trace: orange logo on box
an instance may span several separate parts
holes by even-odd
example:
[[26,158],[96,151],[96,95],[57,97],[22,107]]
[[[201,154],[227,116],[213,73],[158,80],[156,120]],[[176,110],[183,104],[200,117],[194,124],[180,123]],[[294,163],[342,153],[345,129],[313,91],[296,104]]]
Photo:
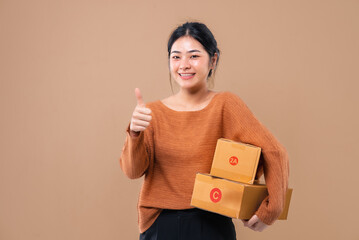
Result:
[[215,203],[219,202],[221,199],[222,195],[221,190],[217,188],[213,188],[210,193],[210,199]]
[[234,166],[238,164],[238,158],[236,156],[232,156],[231,158],[230,156],[229,163]]

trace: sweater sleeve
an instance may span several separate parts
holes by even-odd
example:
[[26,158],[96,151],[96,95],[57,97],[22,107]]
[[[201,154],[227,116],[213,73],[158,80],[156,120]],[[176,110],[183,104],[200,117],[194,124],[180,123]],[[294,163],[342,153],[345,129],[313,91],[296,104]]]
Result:
[[224,137],[237,141],[251,144],[260,147],[262,154],[259,166],[263,167],[263,171],[268,191],[268,195],[262,202],[255,214],[266,224],[271,225],[280,215],[283,210],[286,192],[287,191],[289,170],[288,159],[288,155],[286,150],[261,122],[257,119],[242,100],[234,94],[229,93],[224,105],[223,114]]
[[131,136],[130,133],[130,124],[129,124],[126,131],[126,139],[123,147],[121,156],[119,160],[121,168],[127,177],[134,179],[139,178],[146,172],[149,167],[153,162],[153,145],[151,140],[152,138],[152,129],[151,124],[145,131],[141,131],[138,136]]

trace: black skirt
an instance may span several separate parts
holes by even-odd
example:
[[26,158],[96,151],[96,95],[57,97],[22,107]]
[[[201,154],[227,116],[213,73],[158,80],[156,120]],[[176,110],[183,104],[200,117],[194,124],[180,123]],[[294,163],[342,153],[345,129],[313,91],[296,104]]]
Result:
[[234,226],[231,218],[195,208],[196,209],[178,210],[163,210],[159,216],[149,229],[140,235],[140,240],[236,240],[236,235]]

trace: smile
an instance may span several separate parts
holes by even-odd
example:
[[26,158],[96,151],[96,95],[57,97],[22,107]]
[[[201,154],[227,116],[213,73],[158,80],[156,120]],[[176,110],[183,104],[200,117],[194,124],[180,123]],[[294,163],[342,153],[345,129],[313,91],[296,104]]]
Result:
[[179,74],[181,78],[181,79],[186,80],[190,79],[191,78],[196,74],[194,73],[183,73],[181,74],[180,72]]

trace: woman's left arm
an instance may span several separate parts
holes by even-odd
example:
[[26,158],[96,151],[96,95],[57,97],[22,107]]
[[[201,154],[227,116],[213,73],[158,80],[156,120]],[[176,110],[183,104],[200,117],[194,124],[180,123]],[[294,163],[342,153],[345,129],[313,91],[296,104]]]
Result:
[[247,222],[248,226],[252,226],[253,223],[269,225],[273,224],[280,215],[284,206],[285,197],[288,186],[289,167],[287,151],[285,149],[273,135],[253,114],[244,102],[239,97],[234,94],[228,93],[228,97],[224,105],[223,120],[224,130],[223,128],[224,137],[227,138],[238,141],[251,144],[261,148],[262,155],[260,161],[263,168],[264,175],[268,191],[268,195],[263,201],[253,217]]

